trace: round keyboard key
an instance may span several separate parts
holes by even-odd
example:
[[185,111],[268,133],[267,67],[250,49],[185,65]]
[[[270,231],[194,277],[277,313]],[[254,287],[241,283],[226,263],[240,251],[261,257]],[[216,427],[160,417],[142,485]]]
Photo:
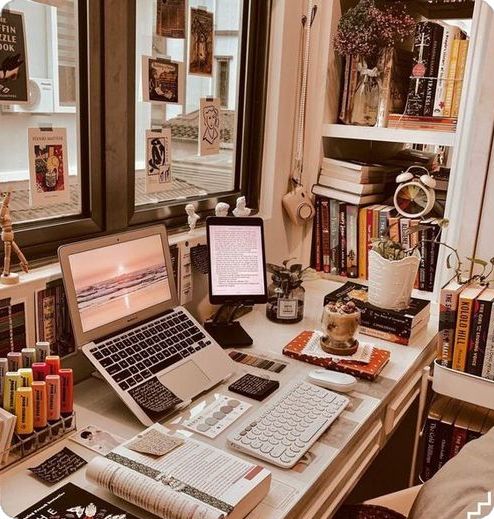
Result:
[[229,414],[233,409],[234,408],[228,405],[225,405],[220,408],[220,411],[225,414]]
[[197,425],[197,430],[201,432],[205,432],[209,430],[210,428],[211,427],[207,424],[205,423],[201,423]]
[[215,418],[213,417],[209,417],[205,419],[205,423],[209,425],[210,426],[216,425],[218,422],[219,421]]
[[218,420],[222,420],[226,415],[220,411],[217,411],[213,413],[213,417],[217,419]]

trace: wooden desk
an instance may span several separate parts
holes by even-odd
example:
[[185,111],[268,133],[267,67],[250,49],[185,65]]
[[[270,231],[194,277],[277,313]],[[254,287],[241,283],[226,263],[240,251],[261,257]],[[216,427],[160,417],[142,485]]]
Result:
[[[249,519],[303,519],[330,518],[384,445],[407,410],[419,393],[422,368],[430,363],[434,355],[438,320],[432,317],[427,328],[422,331],[412,346],[401,346],[363,336],[363,340],[372,342],[391,351],[391,359],[376,382],[359,381],[357,389],[350,394],[351,405],[311,449],[306,461],[289,471],[269,465],[273,475],[272,487],[266,499],[249,515]],[[304,377],[314,366],[281,356],[282,347],[301,331],[318,328],[324,295],[340,285],[336,282],[320,280],[306,283],[305,319],[296,325],[280,325],[268,321],[261,305],[242,319],[243,326],[254,339],[254,346],[247,351],[281,360],[289,365],[279,375],[238,364],[233,379],[248,371],[278,378],[283,386],[286,382]],[[144,428],[120,401],[113,391],[101,380],[91,378],[76,386],[76,405],[78,429],[92,424],[128,439]],[[13,516],[56,489],[58,486],[48,487],[31,476],[27,469],[40,463],[66,445],[89,461],[96,454],[68,440],[63,441],[0,475],[1,503],[4,511]],[[199,398],[184,412],[173,417],[164,424],[174,430],[180,430],[183,419],[198,413],[220,393],[228,393],[227,387],[231,380]],[[87,483],[82,469],[59,485],[71,481],[141,517],[149,515]],[[227,430],[213,440],[197,435],[198,439],[226,449]],[[260,405],[255,402],[253,409]]]

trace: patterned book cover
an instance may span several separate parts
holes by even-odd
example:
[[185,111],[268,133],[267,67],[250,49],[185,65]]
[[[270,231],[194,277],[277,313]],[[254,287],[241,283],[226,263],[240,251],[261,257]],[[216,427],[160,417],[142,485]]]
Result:
[[437,77],[438,77],[444,30],[442,26],[436,24],[433,29],[432,41],[431,46],[430,64],[428,72],[429,79],[427,80],[426,84],[423,116],[432,116],[434,111],[436,89],[438,81]]
[[357,377],[369,380],[373,380],[377,377],[388,362],[390,358],[390,351],[374,348],[373,351],[371,361],[367,364],[350,360],[341,360],[336,362],[329,358],[322,358],[301,353],[314,333],[313,331],[303,331],[288,344],[283,348],[283,354],[295,359],[333,370],[350,374]]

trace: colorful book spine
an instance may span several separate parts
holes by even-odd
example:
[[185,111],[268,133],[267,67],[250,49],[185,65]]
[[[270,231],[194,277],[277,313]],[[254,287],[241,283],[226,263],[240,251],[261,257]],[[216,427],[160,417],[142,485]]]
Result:
[[424,430],[425,446],[425,454],[423,462],[422,479],[426,481],[431,478],[434,474],[436,463],[436,459],[438,456],[438,444],[439,426],[440,416],[433,416],[429,415],[426,421]]
[[464,298],[460,296],[455,334],[455,340],[453,354],[453,359],[452,368],[461,371],[465,371],[469,337],[471,318],[474,301],[474,299],[468,298]]
[[335,200],[330,200],[330,245],[331,267],[331,274],[338,274],[339,270],[338,265],[339,267],[339,202]]
[[361,279],[367,279],[367,207],[359,208],[358,242],[359,249],[358,258],[359,271],[358,276]]
[[423,115],[426,89],[426,81],[422,78],[427,77],[430,66],[430,61],[433,31],[435,23],[427,22],[420,22],[417,24],[414,41],[412,77],[410,82],[406,108],[405,113],[408,115],[413,115],[418,116]]
[[314,220],[313,233],[313,258],[311,262],[317,272],[322,271],[322,258],[321,229],[321,198],[316,196],[315,202],[315,206],[316,212]]
[[455,78],[453,95],[451,113],[451,117],[458,117],[463,87],[464,77],[468,52],[469,40],[465,39],[464,40],[460,40],[458,53],[458,57]]
[[488,335],[491,317],[493,314],[493,309],[494,299],[482,300],[481,308],[479,310],[479,316],[476,327],[476,333],[474,339],[472,358],[470,360],[470,368],[468,372],[477,376],[482,376],[482,369],[484,361],[487,343],[488,343]]
[[452,45],[452,49],[448,68],[447,83],[444,105],[443,115],[446,117],[451,117],[452,111],[452,107],[457,66],[460,43],[461,40],[458,38],[454,38]]
[[485,348],[484,360],[483,360],[481,376],[490,380],[494,380],[494,312],[491,312],[489,323],[487,338]]
[[439,252],[439,240],[435,237],[439,238],[438,233],[439,228],[437,224],[433,224],[432,228],[428,229],[426,232],[427,239],[426,246],[428,252],[427,257],[426,280],[424,290],[431,292],[434,290],[435,276]]
[[433,115],[440,117],[444,115],[444,109],[446,96],[448,72],[450,61],[454,37],[458,34],[458,29],[450,26],[444,27],[444,32],[442,42],[441,54],[439,62],[438,77],[435,96]]
[[389,222],[389,235],[391,240],[396,243],[401,243],[400,238],[400,217],[390,217]]
[[448,285],[441,290],[440,299],[439,327],[438,344],[438,357],[442,365],[448,367],[452,366],[454,340],[455,338],[455,331],[457,319],[457,313],[458,303],[461,287],[456,286],[452,287]]
[[358,211],[359,209],[357,205],[347,204],[346,210],[347,240],[346,238],[347,251],[346,256],[347,260],[346,264],[347,268],[347,276],[351,278],[358,278]]
[[437,80],[440,62],[444,29],[441,25],[435,24],[433,30],[429,69],[427,74],[429,78],[426,82],[423,116],[433,116],[435,97],[438,80]]
[[369,206],[367,209],[367,215],[366,238],[366,248],[367,248],[365,256],[366,266],[366,272],[367,274],[366,279],[368,276],[368,254],[372,247],[373,231],[373,216],[374,212],[373,210],[375,206]]
[[322,268],[325,273],[329,273],[331,260],[330,255],[330,219],[329,200],[324,198],[321,201],[321,235],[322,257]]
[[340,201],[339,206],[339,270],[339,275],[343,276],[347,276],[347,265],[346,261],[347,249],[346,221],[346,204]]

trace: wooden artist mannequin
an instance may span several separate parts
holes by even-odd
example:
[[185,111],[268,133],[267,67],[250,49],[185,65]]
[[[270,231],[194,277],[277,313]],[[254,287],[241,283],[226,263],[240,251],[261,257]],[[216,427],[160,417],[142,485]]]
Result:
[[3,271],[0,277],[0,283],[5,284],[14,284],[19,282],[19,275],[11,272],[11,258],[12,250],[15,252],[19,260],[22,270],[27,273],[28,271],[28,265],[27,260],[14,240],[14,233],[10,214],[9,205],[11,198],[11,193],[7,192],[4,196],[0,209],[0,227],[2,231],[1,235],[1,239],[4,245]]

